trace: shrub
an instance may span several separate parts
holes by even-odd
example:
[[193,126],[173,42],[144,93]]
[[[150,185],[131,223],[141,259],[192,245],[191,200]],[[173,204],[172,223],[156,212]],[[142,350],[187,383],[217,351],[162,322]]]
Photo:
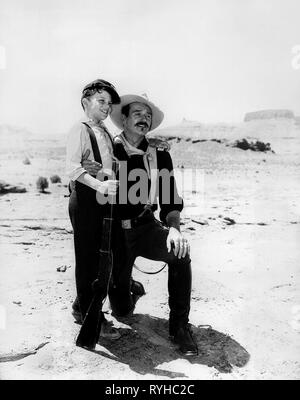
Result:
[[234,145],[234,147],[240,148],[240,149],[244,150],[248,150],[250,147],[250,145],[246,139],[241,139],[243,140],[237,140]]
[[50,178],[51,183],[55,184],[56,183],[61,183],[61,178],[57,175],[52,175]]
[[23,160],[23,164],[26,165],[30,165],[31,163],[28,157],[25,157]]
[[271,148],[270,143],[265,143],[261,141],[249,142],[245,139],[241,139],[243,140],[237,140],[233,145],[233,147],[235,147],[239,148],[243,150],[247,150],[249,149],[253,151],[257,151],[262,152],[272,151],[273,152]]
[[270,143],[265,143],[260,141],[256,141],[255,146],[257,151],[263,151],[261,152],[271,151],[271,148]]
[[37,180],[36,185],[37,185],[37,189],[41,192],[44,192],[47,187],[48,189],[49,184],[47,178],[43,177],[40,176]]

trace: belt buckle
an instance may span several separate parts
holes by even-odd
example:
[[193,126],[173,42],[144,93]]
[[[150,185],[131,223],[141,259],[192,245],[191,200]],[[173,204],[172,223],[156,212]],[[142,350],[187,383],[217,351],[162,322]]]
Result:
[[131,220],[122,220],[122,227],[125,229],[131,229]]

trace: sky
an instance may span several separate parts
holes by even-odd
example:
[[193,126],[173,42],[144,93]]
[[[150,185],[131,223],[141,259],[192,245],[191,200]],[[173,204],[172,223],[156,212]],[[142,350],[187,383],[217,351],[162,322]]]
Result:
[[165,112],[163,127],[181,122],[183,118],[205,123],[216,122],[236,123],[242,121],[246,112],[263,109],[278,108],[291,109],[300,116],[300,68],[295,68],[293,51],[300,45],[300,0],[105,0],[0,0],[0,122],[23,127],[35,133],[48,134],[64,134],[82,115],[80,100],[81,90],[87,83],[97,78],[102,78],[111,81],[121,95],[130,93],[139,94],[144,93]]

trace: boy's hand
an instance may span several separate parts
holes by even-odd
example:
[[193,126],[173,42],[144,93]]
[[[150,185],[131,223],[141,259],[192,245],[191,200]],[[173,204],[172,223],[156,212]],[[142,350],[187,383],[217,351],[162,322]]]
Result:
[[169,143],[165,140],[157,138],[148,138],[149,145],[152,147],[156,147],[159,150],[164,150],[169,151],[170,149],[171,148]]
[[110,195],[115,196],[117,192],[119,184],[119,181],[117,180],[107,180],[100,183],[99,186],[97,190],[99,192],[102,194],[106,194]]

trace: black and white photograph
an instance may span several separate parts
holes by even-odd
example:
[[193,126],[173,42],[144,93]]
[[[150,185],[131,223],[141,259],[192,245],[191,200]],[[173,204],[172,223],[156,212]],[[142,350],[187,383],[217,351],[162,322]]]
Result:
[[193,383],[206,380],[231,381],[300,380],[300,4],[299,0],[51,0],[0,0],[0,380],[101,381],[105,384],[102,395],[129,398],[157,395],[199,395]]

